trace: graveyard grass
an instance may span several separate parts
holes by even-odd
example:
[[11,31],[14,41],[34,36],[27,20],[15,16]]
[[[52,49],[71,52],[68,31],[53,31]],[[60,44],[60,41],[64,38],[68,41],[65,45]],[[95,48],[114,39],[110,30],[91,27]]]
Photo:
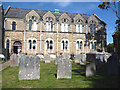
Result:
[[[85,67],[86,66],[75,63],[72,63],[72,78],[70,79],[59,79],[59,80],[56,78],[57,74],[57,66],[54,62],[47,64],[42,61],[40,63],[40,79],[38,80],[18,80],[18,77],[19,67],[9,67],[3,70],[2,73],[2,88],[114,88],[118,87],[118,82],[119,78],[116,76],[110,76],[104,75],[107,72],[102,73],[103,75],[100,75],[100,74],[93,77],[85,77]],[[103,70],[104,72],[104,67]]]

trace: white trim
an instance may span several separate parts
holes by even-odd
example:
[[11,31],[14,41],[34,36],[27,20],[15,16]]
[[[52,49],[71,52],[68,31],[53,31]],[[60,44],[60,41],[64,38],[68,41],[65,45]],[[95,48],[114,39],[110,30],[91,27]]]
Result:
[[[76,42],[76,50],[84,50],[84,41],[81,39],[77,39]],[[78,48],[80,47],[77,48],[77,41],[79,41],[79,47],[80,45],[81,40],[82,42],[82,49]]]
[[[35,38],[28,38],[27,41],[27,50],[32,50],[34,50],[32,51],[37,50],[37,39]],[[36,49],[33,49],[33,44],[33,40],[36,40]],[[29,49],[29,45],[28,41],[31,40],[32,42],[32,48],[30,49]]]
[[[46,39],[45,40],[45,51],[48,50],[52,50],[53,52],[54,48],[54,40],[52,38],[48,38]],[[50,42],[51,39],[53,43],[53,48],[51,49],[47,49],[46,41],[48,40]],[[50,44],[49,45],[50,47]]]
[[[62,40],[63,41],[65,42],[68,41],[68,46],[67,51],[69,51],[69,40],[67,39],[62,39],[61,42],[61,50],[63,50]],[[65,48],[64,50],[66,50]],[[65,47],[65,46],[64,45],[64,47]]]

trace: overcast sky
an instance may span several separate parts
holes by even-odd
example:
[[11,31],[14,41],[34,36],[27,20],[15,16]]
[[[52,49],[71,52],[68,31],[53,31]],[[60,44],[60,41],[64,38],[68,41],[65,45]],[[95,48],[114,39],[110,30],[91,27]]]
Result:
[[115,26],[116,26],[115,22],[117,18],[115,14],[111,9],[107,10],[103,10],[99,8],[98,7],[99,4],[101,4],[101,2],[70,2],[70,0],[67,1],[69,2],[4,2],[2,3],[5,10],[9,5],[13,8],[17,8],[30,9],[40,10],[44,10],[49,11],[47,10],[54,11],[54,9],[59,9],[60,12],[76,13],[85,14],[92,15],[90,14],[95,14],[104,21],[107,25],[107,44],[112,43],[113,43],[113,40],[112,35],[115,30]]

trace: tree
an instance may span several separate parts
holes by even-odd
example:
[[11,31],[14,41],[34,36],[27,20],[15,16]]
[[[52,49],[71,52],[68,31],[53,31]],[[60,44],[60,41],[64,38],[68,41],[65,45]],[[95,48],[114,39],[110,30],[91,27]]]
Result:
[[[107,10],[110,8],[115,12],[118,19],[117,21],[116,19],[116,24],[119,24],[120,22],[120,15],[119,17],[117,7],[116,2],[117,4],[116,0],[113,1],[115,2],[103,2],[101,5],[100,3],[98,7],[102,9]],[[120,3],[120,2],[119,1],[119,3]]]
[[114,51],[113,43],[109,44],[107,46],[107,52],[111,53],[115,52]]

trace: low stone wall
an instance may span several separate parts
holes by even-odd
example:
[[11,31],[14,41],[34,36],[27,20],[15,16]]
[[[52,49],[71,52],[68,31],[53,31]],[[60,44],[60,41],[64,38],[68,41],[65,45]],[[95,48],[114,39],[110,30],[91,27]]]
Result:
[[0,71],[1,71],[11,65],[12,61],[10,60],[6,62],[2,64],[1,62],[0,66]]

